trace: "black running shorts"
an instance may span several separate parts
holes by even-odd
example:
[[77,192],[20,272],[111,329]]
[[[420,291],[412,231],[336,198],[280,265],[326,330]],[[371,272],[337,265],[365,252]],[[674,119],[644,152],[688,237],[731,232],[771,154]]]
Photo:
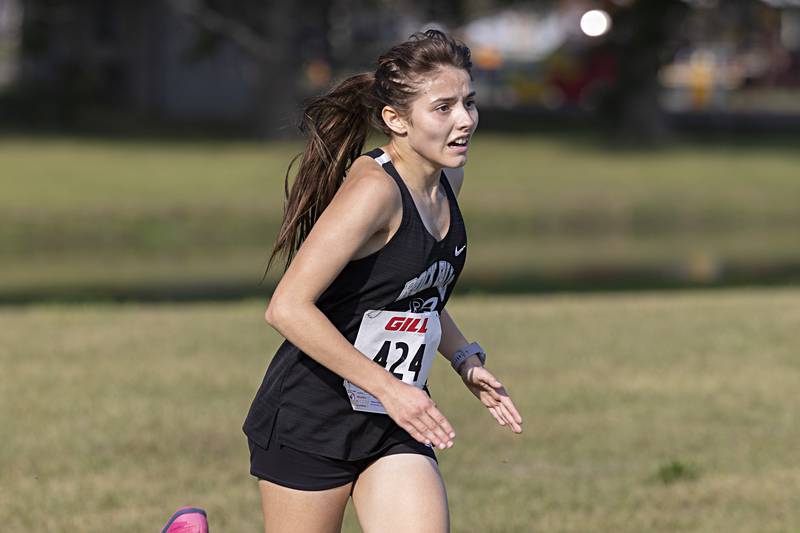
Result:
[[330,458],[294,449],[271,440],[267,449],[248,439],[251,461],[250,473],[256,477],[283,486],[300,490],[314,491],[330,489],[355,481],[366,468],[379,458],[391,455],[409,453],[424,455],[436,461],[436,457],[432,448],[412,439],[407,441],[395,444],[373,456],[353,461]]

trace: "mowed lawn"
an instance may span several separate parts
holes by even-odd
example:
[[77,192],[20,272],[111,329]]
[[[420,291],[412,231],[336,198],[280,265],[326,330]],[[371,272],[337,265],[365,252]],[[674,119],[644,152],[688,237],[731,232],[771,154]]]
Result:
[[[504,135],[479,131],[471,145],[465,183],[459,201],[469,229],[470,251],[463,281],[486,288],[510,284],[518,286],[557,283],[610,269],[657,269],[660,277],[691,282],[714,282],[744,265],[757,267],[800,263],[797,235],[800,224],[800,180],[796,179],[800,153],[793,139],[743,139],[726,142],[682,142],[657,150],[625,150],[590,135]],[[282,214],[284,176],[289,159],[303,147],[299,142],[111,140],[52,137],[2,137],[0,145],[0,295],[33,294],[33,298],[88,292],[98,295],[163,287],[237,285],[256,295]],[[368,149],[381,143],[382,139],[369,140]]]
[[[441,360],[437,361],[430,384],[435,398],[458,432],[455,448],[438,453],[450,496],[454,532],[659,532],[692,531],[761,532],[796,531],[800,528],[800,403],[797,392],[800,381],[800,288],[576,296],[456,297],[449,309],[465,332],[488,348],[490,365],[507,385],[525,419],[521,437],[499,427]],[[239,425],[279,339],[262,320],[264,301],[180,305],[37,305],[0,308],[1,427],[0,452],[0,528],[4,532],[156,532],[175,507],[189,503],[206,507],[215,533],[259,531],[261,519],[256,482],[249,476],[247,446]],[[344,531],[359,531],[350,510]]]

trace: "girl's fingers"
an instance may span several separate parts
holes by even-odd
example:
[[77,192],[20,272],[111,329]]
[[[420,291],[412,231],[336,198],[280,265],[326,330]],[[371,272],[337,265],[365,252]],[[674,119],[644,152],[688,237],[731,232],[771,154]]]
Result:
[[513,402],[504,388],[500,387],[499,389],[494,389],[494,388],[487,390],[488,394],[496,401],[504,405],[510,414],[509,422],[512,420],[518,424],[521,424],[522,420],[521,416],[515,406]]
[[504,420],[502,418],[495,407],[489,407],[488,409],[489,411],[498,423],[499,425],[504,426],[505,424]]
[[522,418],[510,397],[506,396],[502,402],[506,407],[511,414],[515,422],[522,425]]
[[501,426],[506,426],[513,427],[515,424],[511,414],[506,410],[501,402],[495,402],[490,398],[486,398],[483,403]]
[[415,436],[415,438],[426,445],[431,444],[436,444],[436,436],[433,432],[423,421],[418,418],[416,418],[412,420],[411,419],[410,423],[416,431],[422,438],[421,440]]
[[497,392],[492,388],[482,388],[480,390],[481,398],[483,402],[487,407],[500,405],[503,401],[505,397]]
[[517,422],[508,408],[503,402],[497,408],[501,415],[508,425],[514,432],[519,433],[523,430]]
[[449,422],[443,414],[434,406],[428,410],[428,414],[442,430],[446,434],[449,439],[455,438],[455,433],[452,427]]
[[439,410],[434,407],[430,407],[427,411],[407,420],[408,427],[404,427],[414,439],[425,444],[431,444],[440,448],[451,447],[455,433],[449,423]]
[[499,405],[500,404],[495,402],[489,401],[483,401],[484,404],[487,409],[494,410],[500,415],[499,411],[497,411],[497,409]]
[[413,425],[408,425],[410,426],[404,428],[413,438],[419,442],[424,444],[428,444],[427,439],[424,435],[417,430]]
[[498,387],[495,387],[484,381],[479,384],[482,390],[484,391],[496,401],[501,402],[504,396],[507,396],[505,389],[502,388],[502,386]]
[[522,418],[511,399],[499,380],[492,375],[489,371],[481,367],[476,367],[467,375],[473,391],[487,408],[500,425],[507,426],[516,433],[522,433]]
[[432,441],[433,445],[442,449],[446,447],[452,446],[452,441],[440,424],[433,417],[428,414],[424,414],[419,418],[427,427],[428,431],[434,435]]
[[495,401],[499,403],[500,401],[501,403],[503,398],[502,394],[492,387],[486,386],[484,389],[489,396]]
[[504,405],[503,401],[495,401],[491,396],[486,396],[484,400],[484,405],[488,408],[493,409],[497,412],[498,416],[502,419],[504,423],[503,425],[513,426],[515,423],[513,416],[510,412]]
[[501,394],[505,394],[505,390],[500,381],[497,379],[487,371],[481,374],[474,380],[476,385],[498,397]]

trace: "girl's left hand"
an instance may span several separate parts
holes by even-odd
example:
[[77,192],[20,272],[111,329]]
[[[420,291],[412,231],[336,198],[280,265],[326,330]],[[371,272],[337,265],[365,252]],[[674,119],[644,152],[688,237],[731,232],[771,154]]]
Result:
[[500,425],[509,427],[515,433],[522,433],[522,418],[502,384],[484,367],[480,365],[472,365],[466,362],[460,370],[461,378],[467,387],[487,408]]

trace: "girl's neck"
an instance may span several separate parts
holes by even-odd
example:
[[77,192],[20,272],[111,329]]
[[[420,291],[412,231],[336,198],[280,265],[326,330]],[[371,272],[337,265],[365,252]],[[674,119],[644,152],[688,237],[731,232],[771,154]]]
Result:
[[408,145],[403,139],[399,140],[392,138],[387,145],[382,148],[384,152],[389,154],[393,164],[410,189],[415,193],[427,196],[434,196],[438,193],[439,177],[443,167],[436,166],[421,156]]

